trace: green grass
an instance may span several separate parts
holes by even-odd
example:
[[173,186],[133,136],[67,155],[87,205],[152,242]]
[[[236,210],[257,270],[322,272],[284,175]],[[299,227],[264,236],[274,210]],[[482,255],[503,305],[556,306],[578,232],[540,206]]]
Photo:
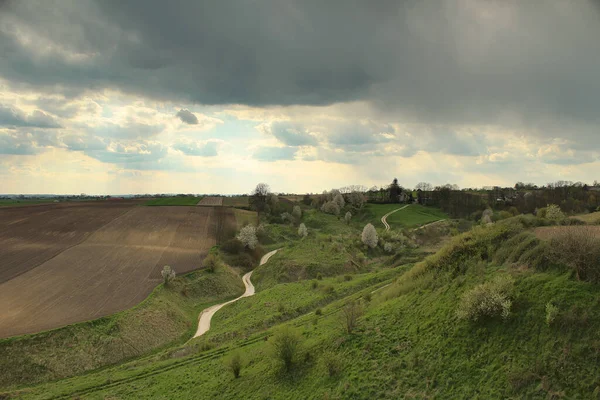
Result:
[[28,384],[66,377],[108,365],[117,363],[129,358],[139,356],[191,336],[195,329],[199,312],[208,305],[240,294],[244,290],[240,277],[227,268],[223,268],[214,273],[202,271],[194,272],[180,277],[168,287],[158,286],[148,298],[134,308],[103,318],[33,335],[27,335],[0,340],[0,388],[13,385]]
[[[600,294],[597,285],[578,281],[558,268],[549,268],[547,256],[535,258],[532,253],[544,253],[544,246],[528,232],[529,226],[514,218],[486,227],[479,227],[453,238],[439,252],[412,266],[383,269],[386,258],[376,254],[350,275],[345,253],[360,248],[356,243],[359,230],[352,223],[349,227],[335,217],[309,210],[303,218],[311,233],[303,240],[298,239],[293,226],[275,225],[267,227],[270,248],[285,247],[266,264],[258,268],[252,277],[258,289],[256,295],[227,306],[217,313],[206,336],[115,367],[27,389],[16,394],[22,398],[82,397],[94,399],[116,398],[255,399],[325,398],[331,399],[402,398],[463,398],[474,399],[507,398],[547,399],[552,398],[600,398]],[[455,313],[465,292],[499,275],[510,275],[515,283],[511,315],[505,320],[499,317],[470,322],[459,319]],[[284,325],[296,330],[301,335],[301,350],[292,372],[282,373],[271,355],[272,336]],[[351,335],[344,330],[342,308],[351,301],[360,301],[365,312]],[[225,360],[236,351],[244,360],[240,379],[235,379],[225,366]],[[340,372],[330,377],[324,362],[327,354],[334,354]],[[559,308],[558,315],[552,323],[546,323],[546,305],[550,302]],[[324,275],[322,280],[311,279],[315,270]]]
[[183,197],[173,197],[155,198],[147,201],[142,205],[149,206],[194,206],[198,204],[202,197],[190,196]]
[[239,209],[235,208],[234,211],[237,227],[238,230],[245,225],[249,224],[256,225],[257,223],[257,213],[254,211]]
[[246,208],[249,207],[249,197],[247,196],[236,196],[234,197],[224,197],[223,200],[223,206],[236,207]]
[[[415,204],[412,204],[407,207],[390,215],[386,220],[392,229],[414,228],[443,219],[449,219],[448,215],[443,212],[439,209],[432,207],[427,207]],[[361,212],[354,220],[354,224],[360,224],[364,225],[370,222],[378,229],[384,229],[381,219],[385,214],[403,207],[406,205],[400,204],[367,204]]]

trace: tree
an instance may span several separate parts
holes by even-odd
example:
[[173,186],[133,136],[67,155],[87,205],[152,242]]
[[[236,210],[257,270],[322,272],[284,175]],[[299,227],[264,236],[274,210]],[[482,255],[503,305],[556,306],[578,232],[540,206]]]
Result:
[[335,215],[339,215],[340,211],[340,207],[339,207],[338,203],[337,203],[333,201],[329,201],[325,203],[324,203],[322,207],[321,208],[322,211],[326,213]]
[[375,248],[377,246],[378,242],[378,236],[375,227],[370,223],[363,228],[363,229],[361,237],[362,242],[371,248]]
[[352,215],[349,210],[345,215],[345,217],[344,218],[346,223],[349,224],[352,217]]
[[345,329],[348,334],[352,333],[356,327],[359,319],[363,314],[363,309],[361,305],[358,301],[350,301],[343,307],[342,312],[342,320],[344,324]]
[[274,358],[281,363],[286,372],[290,371],[298,356],[300,345],[300,337],[295,331],[286,326],[276,332],[270,341],[272,348]]
[[305,194],[302,201],[304,205],[310,206],[312,203],[312,199],[310,195],[309,194]]
[[251,225],[247,225],[241,229],[239,234],[237,235],[237,239],[241,241],[245,246],[251,249],[255,249],[258,243],[258,239],[256,233],[256,228]]
[[334,198],[333,201],[338,204],[339,208],[342,209],[345,205],[345,201],[342,195],[338,193]]
[[433,186],[429,183],[425,182],[420,182],[415,186],[415,190],[427,191],[431,191],[433,190]]
[[348,203],[353,207],[357,209],[358,209],[362,208],[365,202],[365,197],[362,192],[354,191],[347,195]]
[[308,231],[307,228],[304,223],[301,223],[299,226],[298,231],[298,235],[301,237],[305,237],[308,235]]
[[252,208],[256,210],[259,214],[264,211],[267,205],[268,196],[270,192],[270,188],[268,184],[263,183],[259,183],[254,190],[251,195],[249,201]]
[[165,265],[162,270],[161,273],[165,286],[166,286],[175,278],[176,274],[176,273],[169,265]]
[[488,224],[492,223],[492,218],[493,212],[492,210],[488,208],[482,213],[481,223],[484,224]]
[[212,252],[207,255],[203,261],[203,265],[206,270],[210,272],[214,272],[219,263],[219,259],[217,255],[213,252]]
[[292,215],[298,220],[300,220],[302,216],[302,212],[301,207],[296,205],[296,206],[293,207]]
[[294,223],[295,219],[293,215],[287,212],[285,212],[281,214],[281,218],[284,222],[288,221],[286,222]]
[[401,187],[399,186],[397,178],[394,178],[392,183],[390,184],[388,188],[390,201],[394,203],[399,201],[399,197],[402,191]]
[[557,221],[564,219],[565,217],[564,213],[563,213],[558,205],[554,204],[549,204],[546,208],[546,218],[550,220]]

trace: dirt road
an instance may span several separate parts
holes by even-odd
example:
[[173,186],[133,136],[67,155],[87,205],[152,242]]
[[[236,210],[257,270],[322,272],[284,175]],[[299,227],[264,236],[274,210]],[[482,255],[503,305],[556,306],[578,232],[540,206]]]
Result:
[[[255,289],[250,279],[253,271],[250,271],[244,275],[242,279],[246,289],[243,295],[237,298],[224,303],[212,306],[202,311],[200,315],[198,327],[197,331],[193,338],[199,337],[205,333],[210,329],[210,322],[215,313],[223,307],[237,301],[242,298],[254,295]],[[260,262],[260,266],[264,264],[279,250],[273,250],[263,256]]]
[[405,206],[392,211],[384,215],[381,219],[381,221],[385,227],[385,231],[389,231],[390,229],[390,227],[388,223],[387,222],[387,217],[396,212],[404,209],[408,207],[410,205],[405,205]]

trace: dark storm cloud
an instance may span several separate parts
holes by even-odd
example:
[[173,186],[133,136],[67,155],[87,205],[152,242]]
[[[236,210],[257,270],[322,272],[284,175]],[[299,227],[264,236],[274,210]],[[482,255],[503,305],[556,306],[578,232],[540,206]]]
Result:
[[194,125],[198,124],[198,119],[195,114],[186,109],[180,109],[176,115],[181,121],[187,124],[190,124]]
[[281,122],[275,122],[271,124],[270,129],[271,134],[284,144],[288,146],[314,146],[318,144],[316,138],[309,133],[303,126],[285,121]]
[[[14,84],[76,92],[110,87],[160,99],[181,100],[207,104],[287,105],[292,104],[318,105],[365,99],[395,118],[428,123],[497,123],[541,128],[555,135],[588,138],[579,134],[580,126],[592,126],[600,122],[600,40],[600,13],[594,1],[527,1],[447,0],[442,2],[404,1],[317,1],[263,0],[234,3],[148,0],[48,1],[9,2],[0,18],[0,66],[0,76]],[[562,125],[575,127],[571,133],[561,129]]]
[[39,110],[35,110],[32,114],[28,115],[17,109],[16,109],[2,105],[0,105],[0,126],[5,127],[10,127],[14,128],[21,127],[46,128],[61,128],[60,124],[57,123],[53,117]]

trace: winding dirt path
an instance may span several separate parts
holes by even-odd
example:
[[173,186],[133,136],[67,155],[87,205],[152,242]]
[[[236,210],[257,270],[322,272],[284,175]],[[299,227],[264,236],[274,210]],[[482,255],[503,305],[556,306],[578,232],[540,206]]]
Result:
[[390,229],[390,227],[388,223],[387,222],[387,217],[396,212],[404,209],[408,207],[410,205],[405,205],[405,206],[392,211],[386,214],[381,218],[381,222],[382,222],[385,228],[385,231],[389,231]]
[[436,221],[435,221],[421,226],[417,228],[413,229],[413,231],[415,231],[426,228],[427,227],[436,224],[440,222],[446,221],[446,219],[441,219]]
[[[252,270],[244,275],[242,279],[246,289],[243,295],[237,298],[224,303],[212,306],[203,310],[200,315],[199,320],[198,328],[193,338],[199,337],[207,332],[210,328],[211,319],[218,310],[227,305],[237,301],[242,298],[251,296],[255,294],[255,289],[250,279],[253,272]],[[264,264],[279,250],[277,249],[266,254],[261,258],[260,265]]]

